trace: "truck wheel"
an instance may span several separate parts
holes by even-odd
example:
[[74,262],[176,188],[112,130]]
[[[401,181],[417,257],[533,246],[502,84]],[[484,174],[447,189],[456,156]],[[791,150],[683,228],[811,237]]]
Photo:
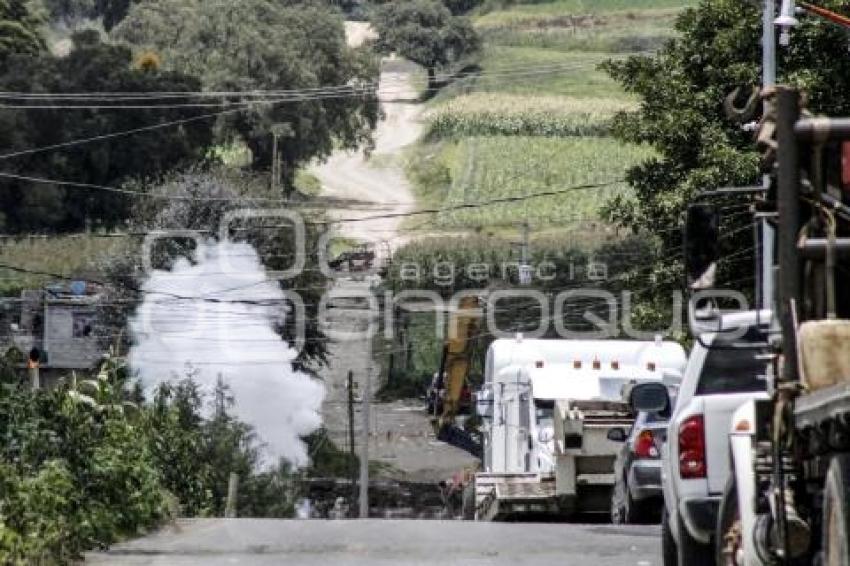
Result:
[[661,525],[662,560],[663,566],[678,566],[678,552],[674,538],[673,538],[669,523],[669,516],[665,506],[662,512]]
[[822,540],[823,556],[821,563],[825,566],[844,566],[850,563],[850,506],[850,454],[841,454],[833,457],[827,473],[823,502]]
[[625,494],[624,492],[627,492],[627,488],[616,482],[611,491],[611,513],[610,511],[612,525],[613,524],[619,525],[627,523],[626,506],[624,502]]
[[727,483],[721,503],[718,516],[718,525],[716,531],[715,553],[717,566],[737,566],[743,564],[742,549],[742,541],[743,537],[735,478],[733,474]]
[[680,518],[678,526],[678,562],[680,566],[714,566],[714,554],[710,545],[703,544],[691,537],[686,527]]
[[617,503],[615,499],[612,498],[610,516],[611,514],[611,523],[617,525],[625,524],[624,517],[624,510],[622,506]]
[[626,489],[625,504],[623,510],[624,522],[628,524],[643,524],[648,522],[648,516],[646,504],[634,501],[627,487]]

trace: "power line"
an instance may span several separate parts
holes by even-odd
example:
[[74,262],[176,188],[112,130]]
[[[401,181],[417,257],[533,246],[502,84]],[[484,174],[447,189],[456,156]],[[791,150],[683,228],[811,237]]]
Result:
[[[123,99],[118,98],[101,103],[54,104],[50,98],[26,99],[29,103],[25,104],[13,103],[0,103],[0,109],[19,110],[134,110],[162,110],[186,108],[204,108],[228,106],[249,107],[255,104],[279,104],[365,96],[398,94],[409,92],[409,88],[394,90],[383,89],[373,83],[361,85],[344,85],[324,88],[308,89],[287,94],[283,91],[277,95],[272,91],[268,94],[247,95],[248,100],[224,100],[217,102],[186,102],[162,104],[122,104]],[[560,67],[539,69],[529,68],[503,73],[484,73],[472,74],[458,79],[499,77],[508,78],[523,78],[536,75],[546,75],[571,70],[578,70],[587,66]],[[237,93],[216,96],[223,98],[247,98]],[[425,91],[438,90],[443,87],[425,87]],[[46,103],[33,104],[33,101],[45,101]],[[62,100],[73,100],[71,97]]]
[[[23,175],[4,172],[0,172],[0,177],[25,181],[34,183],[58,185],[68,187],[118,193],[141,198],[148,198],[156,200],[179,201],[198,201],[202,202],[217,201],[231,202],[235,201],[256,202],[267,202],[283,204],[291,206],[296,204],[289,200],[257,197],[223,197],[176,195],[167,195],[88,183],[83,183]],[[464,209],[477,208],[494,204],[523,201],[530,198],[536,198],[559,195],[571,191],[605,187],[625,181],[621,178],[605,182],[576,185],[562,189],[539,192],[526,195],[503,197],[482,202],[461,204],[443,208],[422,209],[415,211],[393,213],[356,218],[336,219],[325,222],[314,222],[313,225],[321,225],[352,222],[360,222],[378,219],[398,218],[445,212]]]
[[[9,99],[38,100],[87,100],[120,101],[197,98],[256,97],[271,98],[345,92],[358,89],[380,90],[380,86],[389,82],[398,84],[409,83],[408,77],[383,77],[378,81],[373,82],[351,83],[293,89],[279,89],[240,91],[173,91],[95,92],[69,92],[65,93],[49,92],[45,93],[0,91],[0,100]],[[593,64],[578,62],[564,62],[542,65],[514,65],[493,68],[489,70],[439,74],[434,78],[439,81],[452,80],[463,80],[471,78],[484,78],[517,74],[522,75],[538,73],[550,73],[588,68]]]
[[[128,136],[184,124],[215,118],[248,110],[253,105],[276,105],[288,102],[304,102],[312,99],[303,96],[299,98],[276,100],[265,100],[234,103],[237,107],[217,112],[209,113],[191,117],[154,124],[147,126],[103,134],[86,138],[80,138],[75,140],[12,152],[0,155],[0,160],[4,160],[49,151],[111,139]],[[336,98],[342,98],[353,94],[337,93],[337,94],[322,95],[321,99]],[[361,96],[380,93],[376,91],[363,91],[353,96]],[[426,91],[437,90],[442,87],[425,88]],[[9,108],[23,109],[22,105]],[[583,67],[574,67],[575,70]],[[149,105],[142,108],[151,108]]]

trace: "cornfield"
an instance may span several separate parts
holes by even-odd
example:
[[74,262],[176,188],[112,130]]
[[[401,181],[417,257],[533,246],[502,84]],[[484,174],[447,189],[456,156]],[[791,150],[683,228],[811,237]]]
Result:
[[448,210],[433,217],[433,224],[442,228],[460,228],[513,225],[526,220],[537,226],[564,226],[598,218],[598,210],[611,196],[628,193],[629,189],[623,181],[602,188],[567,190],[574,186],[623,179],[628,168],[646,160],[654,154],[650,148],[625,144],[609,138],[487,137],[481,136],[441,142],[433,154],[422,156],[412,162],[412,178],[416,181],[422,199],[433,205],[449,208],[464,204],[481,203],[507,197],[520,197],[551,191],[564,191],[562,194],[487,205],[477,208]]
[[453,99],[433,109],[426,115],[428,135],[433,138],[442,138],[466,136],[492,136],[496,135],[565,137],[570,136],[601,136],[607,133],[609,120],[615,112],[632,108],[633,104],[620,100],[597,98],[579,98],[560,96],[525,96],[489,93],[476,93]]

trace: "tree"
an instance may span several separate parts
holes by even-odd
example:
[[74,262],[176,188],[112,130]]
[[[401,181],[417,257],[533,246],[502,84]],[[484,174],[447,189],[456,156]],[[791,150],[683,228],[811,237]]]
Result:
[[37,54],[45,49],[45,44],[38,28],[41,21],[30,11],[27,0],[0,0],[0,73],[4,70],[6,61],[11,54]]
[[[627,175],[635,197],[620,197],[607,204],[608,218],[637,232],[655,234],[659,247],[655,261],[640,270],[654,285],[649,295],[644,295],[644,303],[653,304],[660,310],[669,309],[669,291],[680,288],[683,281],[681,263],[675,259],[681,248],[681,230],[684,209],[696,194],[724,186],[744,186],[759,182],[759,158],[752,136],[723,116],[723,99],[738,86],[760,84],[761,60],[761,16],[759,4],[724,0],[702,0],[698,6],[684,11],[675,23],[678,35],[653,56],[638,56],[605,65],[612,76],[642,101],[637,111],[618,114],[613,123],[613,134],[627,142],[651,144],[658,155],[630,170]],[[847,38],[840,28],[806,16],[793,34],[791,47],[779,50],[779,82],[797,85],[807,91],[811,110],[842,115],[850,114],[850,59],[846,56]],[[726,267],[724,279],[732,288],[751,287],[752,255],[738,254],[739,261]],[[741,230],[737,239],[727,237],[728,249],[751,247],[751,231]],[[751,220],[746,213],[726,218],[725,234]],[[821,4],[836,8],[847,5],[845,1],[833,0]]]
[[[28,108],[0,110],[0,153],[11,153],[71,142],[99,135],[144,128],[168,122],[185,122],[179,127],[165,127],[123,136],[22,155],[4,161],[4,171],[20,175],[111,186],[135,176],[157,177],[167,171],[203,159],[212,142],[212,120],[197,118],[209,109],[188,107],[116,109],[67,109],[48,100],[40,103],[21,99],[8,102]],[[14,55],[7,60],[7,72],[0,76],[0,91],[62,93],[87,92],[194,92],[200,90],[200,81],[180,72],[134,68],[130,49],[102,43],[96,31],[87,31],[73,35],[74,48],[66,57]],[[62,232],[82,229],[88,221],[94,226],[112,227],[126,221],[130,203],[126,195],[63,185],[0,178],[0,208],[5,213],[0,220],[0,230],[13,232],[32,231]],[[136,102],[142,106],[162,103],[141,100]],[[81,104],[77,101],[57,104]]]
[[456,16],[439,0],[404,0],[396,2],[389,2],[375,8],[372,14],[371,21],[378,35],[378,48],[386,52],[394,51],[427,69],[428,77],[428,88],[433,89],[436,85],[436,70],[438,66],[446,65],[474,52],[479,48],[480,40],[471,23],[467,18]]
[[236,107],[243,106],[245,111],[230,114],[221,120],[224,136],[241,138],[251,149],[255,169],[268,169],[272,161],[272,129],[277,124],[286,134],[278,141],[283,163],[283,179],[290,187],[297,167],[313,159],[326,157],[337,147],[350,149],[369,144],[378,116],[378,102],[373,93],[353,92],[345,88],[373,84],[377,78],[377,61],[366,49],[354,50],[347,47],[341,14],[327,5],[313,1],[304,1],[296,5],[268,0],[247,0],[225,4],[195,0],[154,0],[133,6],[128,16],[113,32],[114,37],[141,49],[151,49],[160,53],[166,68],[200,76],[206,89],[213,91],[286,91],[307,89],[308,93],[296,99],[274,103],[275,96],[264,102],[248,105],[241,96],[227,97]]

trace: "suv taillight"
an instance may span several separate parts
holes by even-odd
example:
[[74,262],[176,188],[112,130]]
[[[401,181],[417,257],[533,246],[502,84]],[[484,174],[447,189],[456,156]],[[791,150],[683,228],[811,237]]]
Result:
[[702,415],[694,415],[684,420],[681,424],[678,431],[679,447],[679,466],[681,479],[690,479],[705,478],[707,474],[705,451],[705,434],[704,419]]
[[634,441],[633,450],[636,457],[641,459],[654,458],[658,458],[659,454],[655,444],[653,434],[651,430],[642,430]]

